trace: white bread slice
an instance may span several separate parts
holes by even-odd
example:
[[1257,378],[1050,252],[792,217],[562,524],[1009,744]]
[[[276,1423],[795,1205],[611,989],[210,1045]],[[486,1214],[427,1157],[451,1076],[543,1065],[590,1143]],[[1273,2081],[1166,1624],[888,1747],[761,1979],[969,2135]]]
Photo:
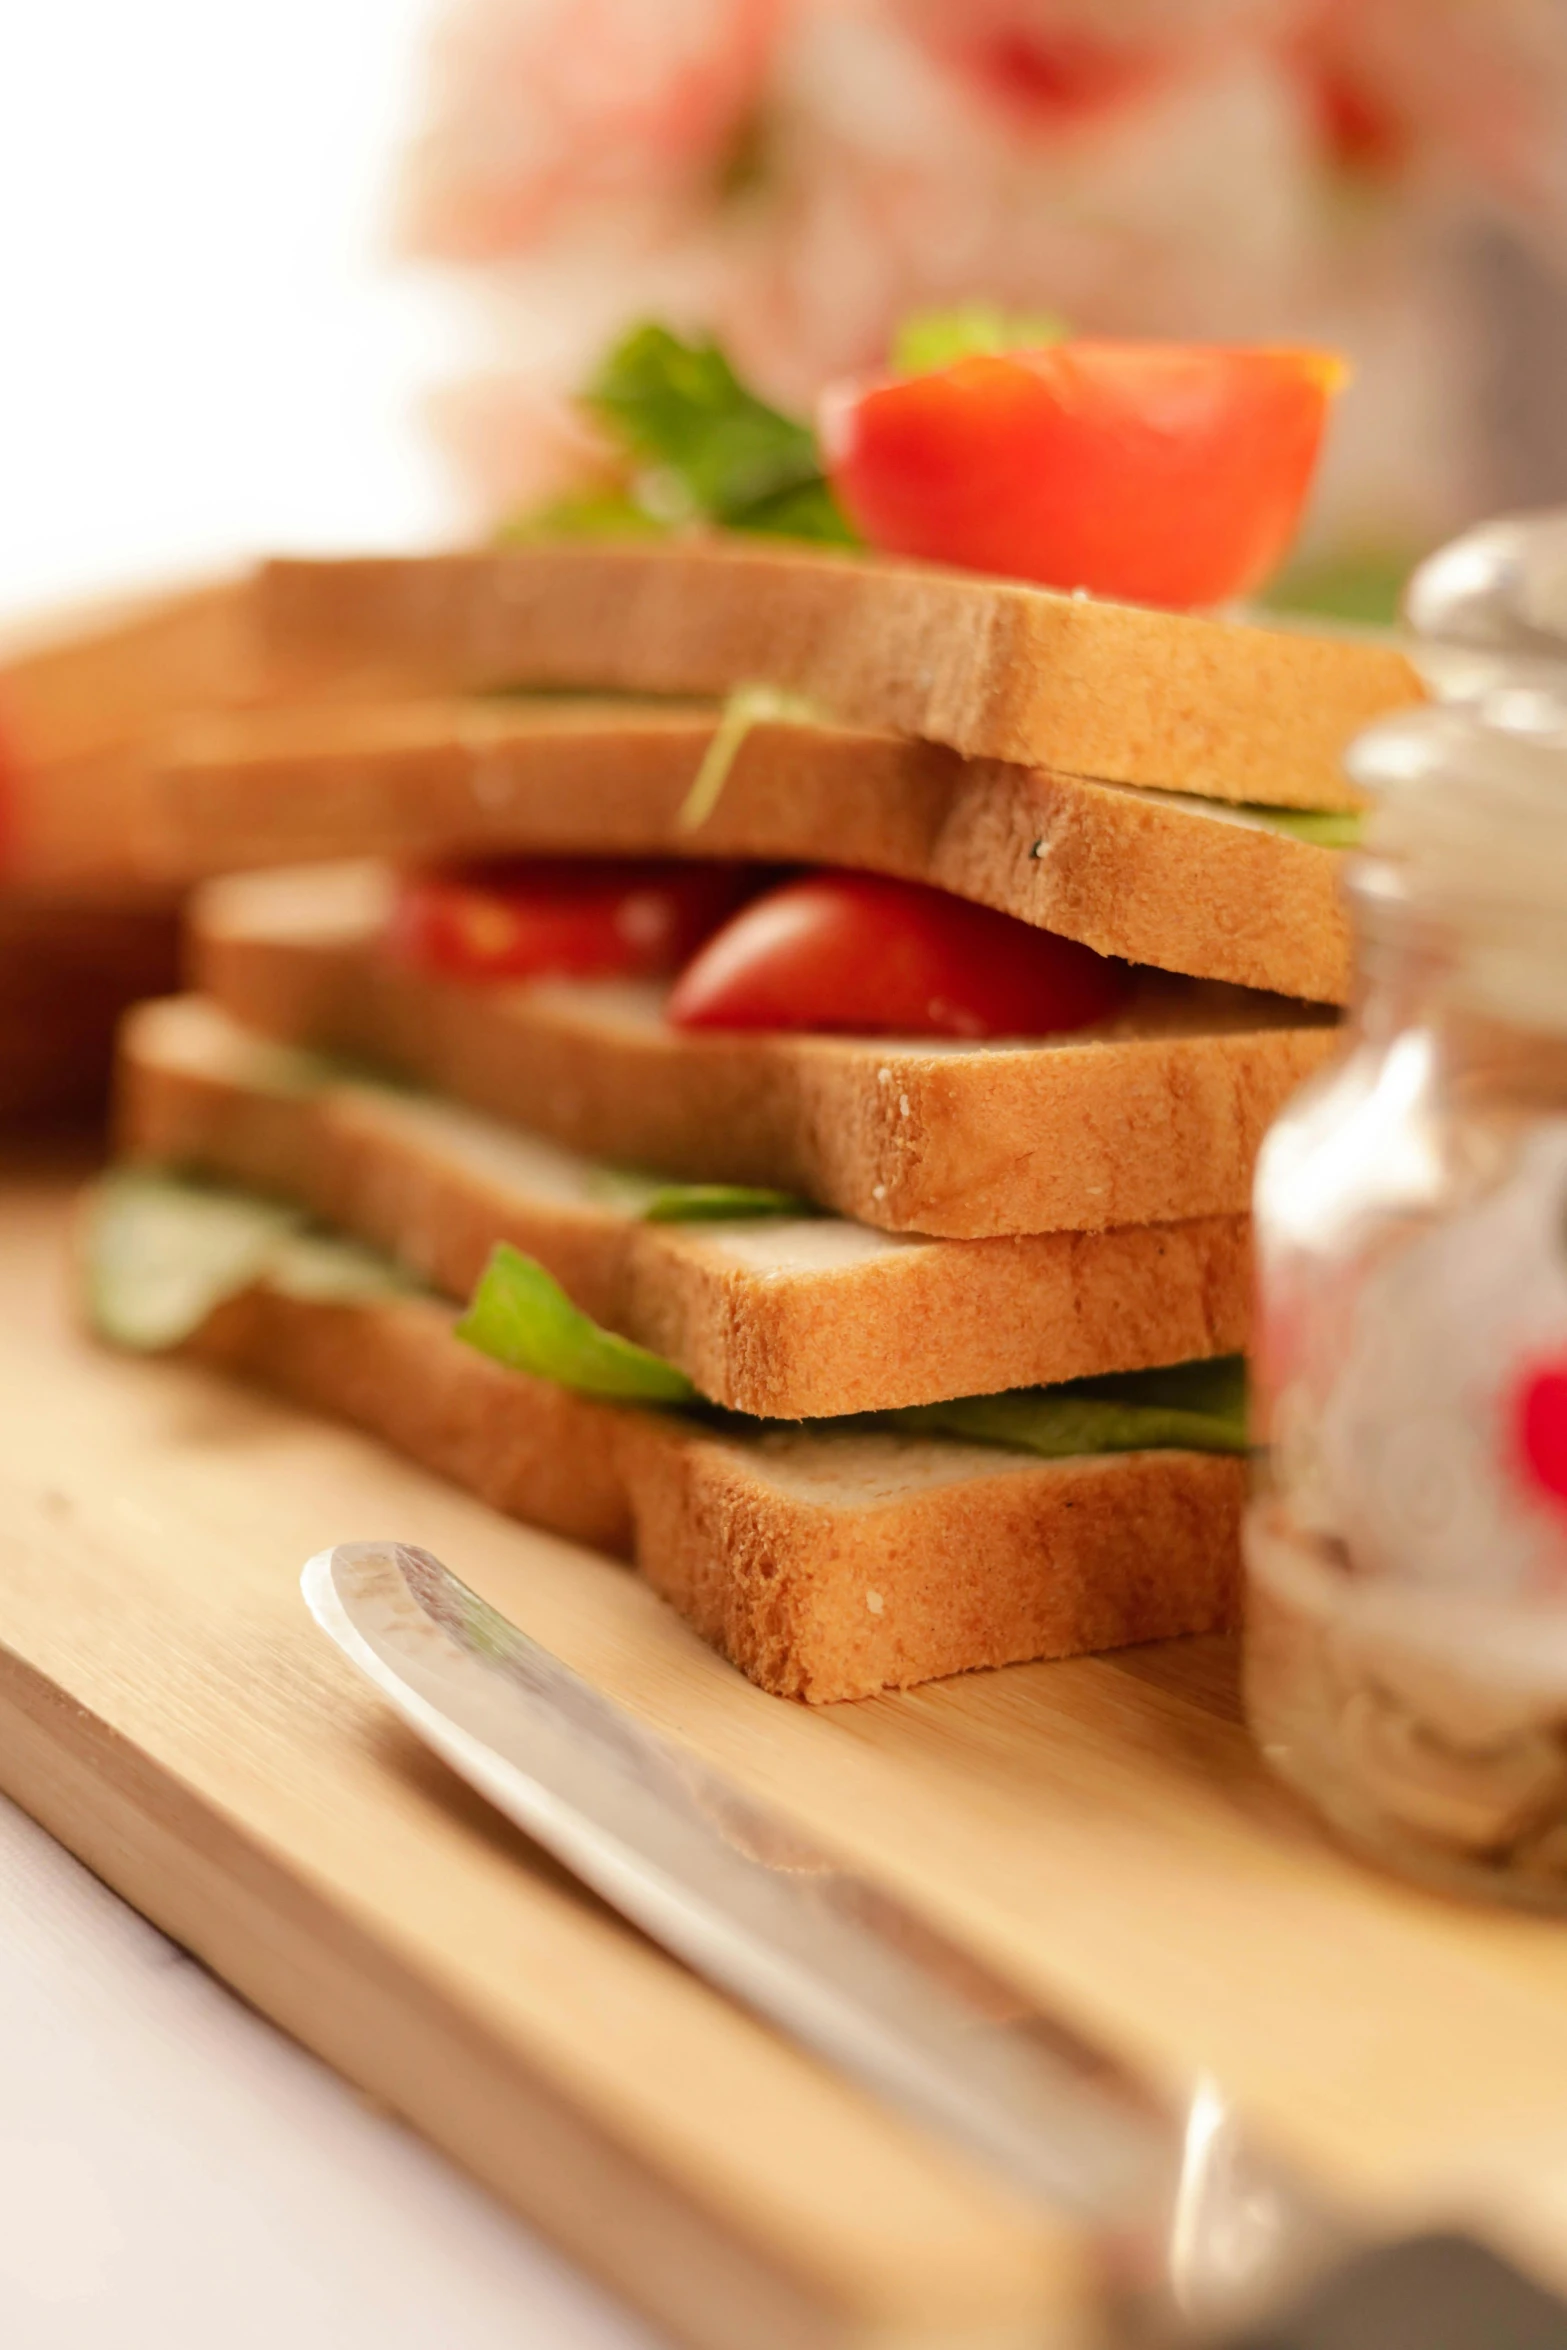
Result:
[[307,702],[363,692],[361,682],[336,670],[312,649],[296,660],[267,651],[256,627],[253,581],[237,578],[60,611],[0,638],[0,783],[6,804],[0,834],[0,876],[8,887],[74,903],[165,897],[182,875],[161,870],[145,855],[152,748],[197,713],[251,711],[282,701]]
[[499,1238],[539,1259],[593,1318],[676,1362],[708,1397],[735,1411],[777,1419],[825,1418],[1236,1352],[1247,1342],[1249,1280],[1248,1220],[1214,1217],[1174,1225],[975,1241],[933,1241],[888,1235],[830,1218],[659,1225],[606,1197],[600,1168],[553,1145],[436,1099],[369,1085],[245,1033],[202,998],[141,1005],[122,1030],[118,1091],[121,1152],[128,1158],[200,1173],[289,1199],[397,1259],[446,1296],[465,1302]]
[[754,1438],[710,1434],[675,1416],[606,1405],[504,1369],[453,1338],[449,1311],[424,1299],[354,1305],[310,1303],[257,1288],[219,1308],[186,1351],[258,1377],[301,1401],[362,1427],[508,1513],[631,1558],[698,1631],[765,1690],[818,1703],[853,1698],[961,1671],[1215,1629],[1233,1618],[1245,1469],[1238,1458],[1167,1450],[1055,1461],[953,1442],[864,1433],[773,1432]]
[[1256,1149],[1279,1105],[1332,1048],[1335,1031],[1317,1013],[1277,997],[1144,973],[1131,1008],[1102,1028],[1038,1042],[976,1044],[757,1033],[681,1033],[662,1022],[660,990],[604,982],[471,987],[408,970],[379,950],[391,883],[381,867],[326,867],[210,883],[197,897],[190,940],[197,984],[242,1024],[275,1039],[362,1058],[598,1158],[698,1179],[761,1183],[795,1191],[877,1229],[969,1239],[1245,1213]]
[[272,710],[195,723],[168,740],[147,774],[140,862],[148,876],[184,882],[222,871],[361,856],[413,861],[526,853],[702,856],[854,866],[939,886],[1130,961],[1322,1002],[1348,999],[1351,941],[1338,887],[1339,854],[1211,802],[961,757],[935,744],[817,724],[759,724],[744,737],[713,816],[693,834],[676,821],[717,723],[711,707],[516,697]]
[[1412,666],[1395,646],[1343,635],[1156,611],[963,573],[825,550],[713,536],[656,544],[576,544],[428,557],[273,563],[260,576],[259,604],[268,645],[281,654],[365,670],[406,691],[473,692],[523,685],[718,696],[756,680],[811,696],[835,721],[946,743],[959,752],[1105,780],[1175,789],[1240,802],[1337,809],[1358,804],[1340,764],[1347,741],[1373,717],[1422,697]]
[[0,777],[7,802],[0,860],[7,884],[93,892],[108,872],[120,889],[146,889],[146,879],[133,871],[123,845],[143,788],[135,744],[178,714],[202,705],[222,706],[252,698],[260,655],[250,624],[248,588],[220,582],[158,596],[133,597],[45,617],[29,630],[9,631],[0,649]]

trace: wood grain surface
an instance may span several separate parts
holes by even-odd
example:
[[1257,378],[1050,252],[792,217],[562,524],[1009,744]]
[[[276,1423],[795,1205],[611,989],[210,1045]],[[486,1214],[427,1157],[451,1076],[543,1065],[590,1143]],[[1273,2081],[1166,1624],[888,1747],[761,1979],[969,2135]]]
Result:
[[1374,2214],[1475,2210],[1567,2283],[1567,1929],[1459,1908],[1376,1877],[1329,1847],[1260,1770],[1237,1719],[1231,1651],[1211,1641],[966,1679],[860,1705],[807,1713],[749,1688],[622,1568],[500,1520],[363,1441],[187,1366],[110,1359],[74,1335],[66,1298],[67,1183],[19,1166],[0,1192],[0,1783],[107,1879],[288,2029],[417,2126],[691,2344],[1020,2345],[1081,2283],[1074,2248],[719,2000],[574,1890],[409,1741],[303,1615],[296,1575],[307,1553],[336,1539],[389,1533],[426,1544],[582,1672],[882,1873],[1024,1982],[1171,2083],[1210,2074],[1285,2147]]

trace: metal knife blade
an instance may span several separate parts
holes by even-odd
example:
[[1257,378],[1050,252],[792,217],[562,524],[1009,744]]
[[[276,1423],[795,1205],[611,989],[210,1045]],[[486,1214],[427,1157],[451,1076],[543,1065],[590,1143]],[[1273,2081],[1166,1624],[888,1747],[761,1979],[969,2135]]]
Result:
[[1213,2088],[1199,2084],[1184,2111],[1155,2098],[1106,2053],[1050,2017],[894,1898],[688,1752],[652,1732],[487,1605],[428,1553],[402,1544],[356,1542],[317,1555],[304,1570],[303,1591],[316,1620],[452,1768],[610,1904],[692,1968],[909,2116],[988,2163],[1028,2195],[1084,2224],[1104,2258],[1108,2292],[1139,2339],[1225,2330],[1274,2304],[1351,2241],[1324,2203],[1248,2144]]

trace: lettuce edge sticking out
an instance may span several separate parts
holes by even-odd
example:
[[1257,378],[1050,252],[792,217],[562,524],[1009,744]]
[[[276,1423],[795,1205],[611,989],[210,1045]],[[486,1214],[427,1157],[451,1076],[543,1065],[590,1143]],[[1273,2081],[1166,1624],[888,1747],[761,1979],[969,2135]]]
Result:
[[1116,1377],[953,1401],[875,1417],[907,1428],[1055,1459],[1154,1449],[1179,1449],[1243,1455],[1248,1452],[1244,1366],[1240,1357],[1225,1357]]
[[[1065,1385],[850,1416],[842,1422],[770,1423],[727,1412],[716,1415],[726,1431],[798,1426],[825,1435],[837,1425],[848,1431],[944,1436],[1055,1459],[1147,1449],[1183,1449],[1243,1455],[1247,1450],[1244,1365],[1229,1357]],[[505,1242],[497,1245],[457,1335],[503,1364],[591,1396],[631,1402],[705,1405],[690,1379],[665,1359],[604,1329],[574,1306],[544,1268]]]
[[705,750],[692,784],[675,817],[678,831],[697,831],[711,819],[749,732],[763,724],[819,725],[829,722],[820,706],[797,694],[765,683],[746,683],[727,696],[716,728]]
[[507,1367],[600,1399],[679,1405],[696,1399],[695,1383],[666,1359],[604,1328],[576,1307],[544,1267],[508,1242],[496,1244],[467,1309],[455,1327],[458,1338]]
[[820,1211],[800,1195],[766,1187],[718,1183],[685,1182],[638,1170],[604,1166],[593,1170],[591,1196],[637,1220],[650,1223],[722,1222],[762,1218],[814,1219]]
[[1364,815],[1358,810],[1301,810],[1244,804],[1238,812],[1273,829],[1314,844],[1335,849],[1351,849],[1360,846],[1364,831]]
[[309,1302],[356,1303],[372,1297],[415,1293],[419,1285],[388,1259],[350,1239],[316,1230],[302,1210],[238,1189],[203,1183],[158,1168],[134,1166],[112,1169],[91,1187],[84,1199],[80,1244],[87,1318],[96,1335],[125,1351],[159,1353],[176,1347],[194,1334],[217,1308],[250,1289],[263,1285]]
[[[702,1399],[690,1378],[666,1359],[604,1328],[579,1309],[539,1263],[504,1241],[497,1245],[456,1330],[462,1340],[504,1366],[604,1401],[692,1408],[693,1424],[731,1436],[776,1431],[942,1437],[1055,1460],[1158,1448],[1241,1454],[1247,1450],[1244,1364],[1234,1356],[1146,1371],[817,1421],[775,1423],[721,1410]],[[315,1230],[301,1210],[250,1193],[134,1166],[111,1171],[87,1194],[83,1248],[88,1316],[99,1337],[128,1351],[155,1353],[177,1348],[223,1303],[259,1285],[308,1302],[352,1304],[418,1292],[420,1286],[397,1265],[352,1240]]]
[[1021,350],[1047,347],[1068,339],[1071,331],[1065,320],[1053,313],[1010,313],[994,302],[974,300],[944,309],[918,311],[904,318],[895,332],[891,356],[892,367],[900,374],[919,375],[944,369],[969,356],[997,356]]

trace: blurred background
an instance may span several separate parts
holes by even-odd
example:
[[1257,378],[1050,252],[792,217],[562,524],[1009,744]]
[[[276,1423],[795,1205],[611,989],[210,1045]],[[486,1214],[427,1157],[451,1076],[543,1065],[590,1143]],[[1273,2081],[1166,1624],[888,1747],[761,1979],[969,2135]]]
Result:
[[263,549],[430,544],[592,481],[598,455],[567,399],[617,327],[649,314],[714,333],[762,392],[802,411],[831,375],[876,362],[906,312],[978,296],[1116,334],[1330,342],[1355,358],[1306,540],[1284,595],[1374,615],[1413,556],[1476,515],[1567,493],[1567,0],[271,0],[264,11],[183,0],[16,0],[0,14],[0,278],[6,328],[0,399],[0,614],[135,578],[176,576]]
[[0,22],[0,616],[146,579],[180,578],[274,545],[394,544],[454,528],[453,497],[419,419],[423,383],[453,366],[459,345],[441,291],[394,268],[387,225],[399,160],[417,124],[417,83],[431,0],[270,0],[261,8],[183,0],[5,0]]

